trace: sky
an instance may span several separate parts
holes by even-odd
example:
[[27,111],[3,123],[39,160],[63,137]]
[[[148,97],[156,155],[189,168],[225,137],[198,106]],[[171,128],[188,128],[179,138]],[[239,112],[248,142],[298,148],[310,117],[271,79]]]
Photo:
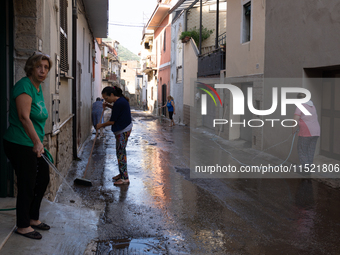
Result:
[[[141,47],[140,43],[142,38],[143,24],[147,23],[157,4],[157,0],[109,0],[109,13],[108,36],[112,39],[117,40],[120,44],[131,51],[136,54],[141,51]],[[134,26],[142,26],[140,27],[132,27]]]

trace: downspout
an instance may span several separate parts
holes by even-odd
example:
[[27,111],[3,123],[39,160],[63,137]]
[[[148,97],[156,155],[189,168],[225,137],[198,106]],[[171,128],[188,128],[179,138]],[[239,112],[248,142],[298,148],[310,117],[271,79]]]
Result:
[[217,0],[216,7],[216,32],[215,45],[215,49],[219,48],[218,47],[218,43],[219,31],[219,0]]
[[199,55],[201,55],[202,49],[202,0],[200,0],[200,21],[199,36]]
[[184,30],[182,31],[187,31],[187,22],[188,16],[187,18],[188,13],[187,15],[188,11],[189,10],[185,10],[184,15],[185,15],[184,18]]
[[77,7],[76,0],[73,0],[72,3],[72,71],[72,75],[74,79],[72,81],[72,102],[73,124],[72,131],[73,153],[73,159],[77,159],[77,95],[76,91],[77,77],[77,27]]

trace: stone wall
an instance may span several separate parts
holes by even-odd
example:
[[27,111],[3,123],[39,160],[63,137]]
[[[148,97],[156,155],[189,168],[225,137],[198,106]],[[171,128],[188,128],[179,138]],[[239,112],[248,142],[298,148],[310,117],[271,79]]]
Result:
[[14,24],[14,47],[15,53],[14,57],[15,69],[15,82],[19,80],[25,76],[24,68],[27,58],[35,51],[39,48],[39,43],[42,39],[42,26],[43,22],[42,17],[42,9],[43,7],[42,0],[15,0],[14,3],[14,16],[15,20]]
[[[59,171],[62,176],[65,177],[71,164],[73,159],[72,144],[72,119],[71,119],[63,125],[60,129],[60,133],[54,136],[46,136],[46,148],[47,146],[54,159],[54,162],[56,167]],[[50,182],[46,191],[45,196],[48,199],[52,201],[55,199],[56,193],[58,191],[59,187],[62,183],[63,179],[50,167]]]

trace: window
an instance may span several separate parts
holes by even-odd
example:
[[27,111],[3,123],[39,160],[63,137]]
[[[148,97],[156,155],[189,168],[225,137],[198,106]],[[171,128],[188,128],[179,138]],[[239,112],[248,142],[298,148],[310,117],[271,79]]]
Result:
[[166,30],[164,30],[163,43],[163,51],[166,51]]
[[242,43],[243,43],[247,42],[251,40],[251,2],[249,2],[243,5],[243,15],[242,38]]
[[177,66],[176,69],[176,82],[178,83],[182,81],[182,66]]
[[67,29],[68,25],[67,20],[67,9],[68,5],[67,0],[60,0],[60,67],[61,71],[66,72],[67,72],[69,68],[68,61],[68,42]]
[[58,94],[52,94],[52,128],[53,132],[58,130],[59,128],[60,119],[59,116],[59,107],[60,103],[59,96]]

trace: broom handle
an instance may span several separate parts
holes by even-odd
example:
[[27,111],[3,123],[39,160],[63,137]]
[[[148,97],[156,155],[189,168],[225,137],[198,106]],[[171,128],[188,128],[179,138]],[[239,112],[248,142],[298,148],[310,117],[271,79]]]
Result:
[[[85,178],[86,174],[90,161],[94,147],[97,137],[98,133],[98,130],[96,130],[96,133],[92,147],[89,157],[88,162],[86,166],[85,172],[84,173],[83,178]],[[100,121],[101,122],[103,114],[104,114],[105,108],[104,108],[101,114]]]

